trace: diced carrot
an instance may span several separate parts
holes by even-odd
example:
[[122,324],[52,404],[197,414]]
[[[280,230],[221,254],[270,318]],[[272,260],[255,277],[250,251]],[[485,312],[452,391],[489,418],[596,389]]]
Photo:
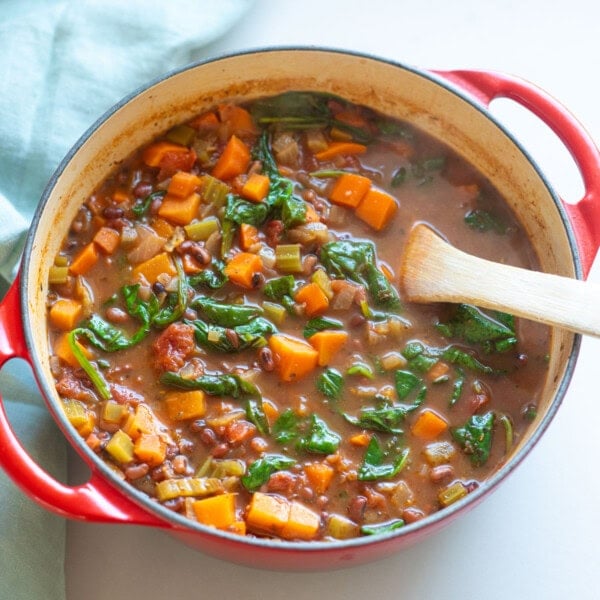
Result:
[[150,467],[154,467],[163,463],[166,457],[166,442],[157,434],[147,434],[143,433],[135,440],[134,447],[134,455],[141,461],[147,463]]
[[86,438],[93,432],[96,420],[96,414],[88,410],[86,413],[86,418],[85,422],[76,427],[79,434],[84,438]]
[[200,262],[190,254],[184,254],[181,258],[182,266],[185,274],[189,275],[193,275],[198,273],[204,270],[204,265],[200,264]]
[[194,128],[200,130],[205,130],[216,129],[219,125],[219,120],[215,112],[211,111],[203,113],[193,119],[189,123],[189,125]]
[[93,268],[99,259],[99,256],[97,246],[92,242],[88,243],[74,259],[69,267],[70,274],[79,275],[83,275]]
[[194,174],[184,171],[179,171],[173,175],[167,189],[167,194],[179,198],[186,198],[192,194],[201,183],[201,178]]
[[113,201],[119,204],[121,204],[129,201],[130,200],[130,196],[129,195],[126,191],[122,190],[117,190],[113,193],[112,197]]
[[231,282],[245,288],[250,289],[254,288],[253,279],[256,274],[262,272],[263,264],[261,257],[255,254],[246,252],[242,252],[233,256],[225,266],[224,272]]
[[411,431],[416,437],[428,440],[434,439],[447,429],[448,423],[436,413],[430,409],[426,409],[421,412],[412,426]]
[[330,364],[334,356],[345,344],[348,338],[348,333],[344,331],[332,330],[323,330],[312,335],[308,341],[318,351],[318,366],[325,366]]
[[329,465],[323,462],[315,462],[304,465],[304,472],[312,488],[316,494],[321,495],[325,493],[330,486],[334,473],[334,469]]
[[366,194],[356,209],[355,214],[361,219],[377,231],[382,230],[390,221],[398,209],[398,204],[395,198],[388,194],[375,188],[371,188]]
[[247,510],[246,518],[246,522],[248,529],[256,533],[263,534],[270,534],[279,535],[285,525],[288,521],[291,507],[289,501],[282,497],[277,495],[255,492],[253,495]]
[[245,251],[249,250],[252,246],[259,242],[259,232],[257,228],[251,225],[245,223],[241,223],[239,230],[240,244],[241,249]]
[[273,424],[278,418],[280,413],[277,407],[271,400],[267,399],[263,399],[263,410],[267,419],[269,424]]
[[246,536],[246,525],[245,521],[239,520],[240,521],[235,521],[230,525],[226,529],[226,531],[237,534],[242,536]]
[[331,202],[338,205],[352,208],[356,208],[369,190],[371,186],[371,180],[364,176],[352,173],[345,173],[338,178],[329,196]]
[[151,225],[158,235],[161,237],[168,239],[172,236],[175,230],[174,226],[169,223],[164,219],[160,218],[156,218],[152,220]]
[[251,158],[250,150],[244,142],[234,135],[232,135],[212,171],[212,175],[218,179],[225,180],[229,180],[247,171]]
[[201,523],[220,529],[225,529],[229,527],[236,521],[235,504],[235,494],[231,493],[226,493],[198,500],[193,503],[193,507],[197,520]]
[[306,210],[305,219],[306,223],[309,223],[320,222],[320,218],[316,211],[312,205],[308,203],[306,203]]
[[326,311],[329,305],[329,298],[317,283],[312,282],[300,288],[294,298],[296,302],[304,304],[306,316],[311,317],[322,313]]
[[147,166],[154,167],[159,167],[169,153],[182,154],[182,155],[187,154],[191,151],[185,146],[166,141],[159,141],[149,145],[142,153],[142,160]]
[[118,231],[109,227],[101,227],[94,236],[93,241],[104,254],[109,255],[113,254],[116,250],[120,242],[120,235]]
[[269,339],[269,346],[274,355],[276,369],[282,381],[297,381],[311,372],[316,368],[318,361],[318,352],[309,344],[303,340],[285,335],[281,334],[274,334]]
[[143,434],[156,434],[156,426],[153,414],[148,407],[143,404],[137,404],[134,414],[130,414],[122,429],[126,433],[133,439],[135,440]]
[[162,201],[158,210],[158,215],[168,221],[177,225],[188,225],[193,219],[197,217],[201,201],[201,196],[194,192],[185,198],[180,198],[167,194]]
[[206,411],[205,393],[201,390],[189,390],[187,391],[175,391],[171,392],[165,397],[164,401],[169,417],[173,420],[179,421],[203,417]]
[[314,155],[317,160],[322,161],[329,160],[340,155],[353,155],[365,153],[367,149],[365,145],[354,142],[338,141],[340,142],[331,142],[327,149],[317,153]]
[[[53,349],[56,356],[58,356],[60,360],[73,367],[78,368],[81,366],[79,362],[76,358],[71,349],[68,338],[69,334],[68,331],[56,339]],[[78,342],[75,342],[80,350],[88,360],[92,359],[93,355],[90,349]]]
[[441,361],[438,361],[431,367],[427,373],[427,377],[432,381],[442,377],[447,374],[450,369],[449,365],[445,362]]
[[257,129],[250,113],[242,107],[232,104],[227,104],[218,106],[218,110],[221,122],[228,125],[230,133],[235,133],[240,135],[257,133]]
[[350,437],[348,441],[353,445],[359,447],[365,447],[369,445],[371,438],[369,434],[362,432],[363,433],[356,434]]
[[280,534],[282,538],[290,540],[303,540],[307,541],[315,538],[319,530],[320,524],[320,515],[297,501],[291,501],[289,517]]
[[256,173],[252,173],[248,178],[242,187],[241,194],[244,198],[256,202],[262,202],[268,194],[270,185],[270,181],[268,177],[264,175]]
[[58,299],[51,307],[49,313],[49,318],[52,326],[62,330],[69,331],[73,329],[82,316],[83,310],[82,304],[76,300],[70,299]]
[[132,273],[134,280],[136,279],[141,275],[151,284],[155,283],[159,275],[166,273],[171,276],[176,275],[176,270],[169,253],[163,252],[141,263],[134,268]]
[[356,128],[367,128],[367,123],[364,117],[355,111],[349,110],[343,110],[334,114],[335,121],[341,121],[341,122]]
[[255,425],[243,419],[240,419],[229,422],[225,428],[225,431],[223,435],[226,441],[232,446],[238,446],[247,440],[255,436],[257,430]]

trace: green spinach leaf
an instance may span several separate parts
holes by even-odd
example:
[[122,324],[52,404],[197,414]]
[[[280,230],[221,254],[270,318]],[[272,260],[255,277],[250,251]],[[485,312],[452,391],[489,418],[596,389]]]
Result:
[[344,378],[340,372],[332,368],[328,368],[321,373],[317,379],[316,382],[317,389],[328,398],[335,400],[339,399],[341,396],[344,384]]
[[341,436],[330,429],[323,419],[316,415],[312,414],[309,421],[309,429],[307,435],[299,439],[297,443],[297,449],[303,451],[311,453],[324,454],[328,455],[336,452],[341,441]]
[[451,433],[453,437],[461,446],[464,452],[469,456],[471,461],[474,466],[483,466],[487,461],[491,451],[493,427],[495,414],[491,411],[482,415],[472,415],[464,426],[452,429]]
[[241,477],[241,481],[244,487],[249,491],[255,491],[260,488],[263,484],[267,482],[272,474],[278,471],[283,470],[295,464],[295,460],[286,456],[277,454],[267,454],[252,463],[249,467],[247,474]]
[[385,453],[381,448],[377,437],[373,435],[363,458],[363,462],[358,471],[358,481],[372,481],[380,479],[388,479],[395,476],[405,466],[409,452],[408,448],[404,449],[397,457],[395,457],[392,463],[384,463]]

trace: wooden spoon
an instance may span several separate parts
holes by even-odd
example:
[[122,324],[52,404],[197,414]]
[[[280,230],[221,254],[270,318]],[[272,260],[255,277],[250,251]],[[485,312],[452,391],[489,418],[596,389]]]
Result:
[[579,333],[600,336],[600,285],[497,263],[476,257],[459,250],[443,240],[427,226],[421,224],[414,227],[410,233],[404,249],[400,270],[400,290],[406,300],[419,303],[438,302],[469,303],[484,308],[494,309]]

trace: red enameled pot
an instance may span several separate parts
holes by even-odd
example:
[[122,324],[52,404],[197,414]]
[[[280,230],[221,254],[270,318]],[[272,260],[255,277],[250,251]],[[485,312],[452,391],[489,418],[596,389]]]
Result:
[[[0,305],[0,366],[13,357],[23,357],[31,366],[49,409],[61,430],[92,471],[88,483],[70,487],[54,480],[31,459],[13,432],[0,401],[0,465],[26,494],[49,510],[69,518],[98,522],[144,525],[162,529],[202,551],[227,560],[260,567],[301,570],[337,568],[367,562],[390,554],[440,529],[488,495],[521,462],[545,431],[560,405],[572,375],[579,348],[580,337],[558,329],[552,333],[549,373],[537,418],[526,437],[513,450],[507,461],[479,488],[454,505],[391,534],[335,542],[297,543],[239,537],[191,522],[162,507],[118,478],[86,445],[66,419],[50,373],[45,303],[48,270],[78,208],[108,172],[134,149],[175,124],[220,101],[247,99],[293,89],[331,92],[412,123],[444,141],[486,175],[509,202],[540,256],[542,270],[570,277],[586,278],[600,242],[600,157],[598,149],[579,123],[555,100],[531,84],[514,77],[486,71],[425,71],[369,56],[336,50],[308,48],[281,48],[241,53],[195,64],[160,79],[117,104],[88,131],[64,159],[47,186],[30,229],[19,276]],[[586,195],[575,205],[564,204],[520,145],[488,113],[489,102],[498,97],[510,98],[533,112],[553,130],[569,150],[581,172]]]

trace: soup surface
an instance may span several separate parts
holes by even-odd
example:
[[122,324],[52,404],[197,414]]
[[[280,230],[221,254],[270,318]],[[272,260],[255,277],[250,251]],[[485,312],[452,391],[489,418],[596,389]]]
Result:
[[461,249],[497,261],[534,269],[538,262],[526,237],[489,182],[444,145],[406,124],[328,95],[296,92],[243,104],[221,105],[176,127],[128,157],[80,208],[49,274],[48,320],[51,366],[66,415],[88,445],[126,481],[170,509],[209,526],[239,534],[295,540],[343,539],[392,531],[461,500],[502,464],[533,418],[546,373],[549,331],[546,327],[464,305],[412,305],[401,300],[396,277],[404,237],[416,222],[427,222]]

